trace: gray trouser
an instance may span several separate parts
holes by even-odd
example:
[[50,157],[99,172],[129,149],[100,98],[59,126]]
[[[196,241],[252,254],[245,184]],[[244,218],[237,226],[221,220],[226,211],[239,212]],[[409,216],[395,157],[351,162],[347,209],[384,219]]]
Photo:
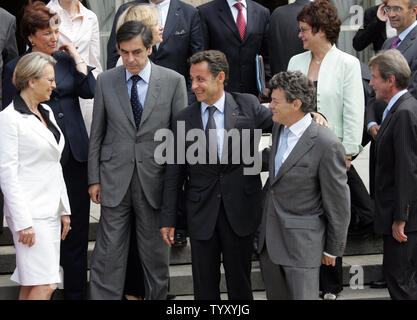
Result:
[[169,247],[162,239],[159,229],[159,223],[160,211],[152,208],[147,201],[143,192],[135,169],[130,185],[121,203],[113,208],[102,206],[95,247],[92,255],[90,279],[90,299],[97,300],[118,300],[122,299],[127,262],[130,234],[130,215],[133,209],[136,220],[136,231],[137,245],[145,276],[145,299],[156,300],[165,300],[167,295],[169,276]]
[[265,285],[267,298],[269,300],[315,300],[319,299],[319,267],[315,268],[308,268],[290,267],[274,264],[269,257],[269,256],[265,247],[260,256],[260,262],[261,270]]

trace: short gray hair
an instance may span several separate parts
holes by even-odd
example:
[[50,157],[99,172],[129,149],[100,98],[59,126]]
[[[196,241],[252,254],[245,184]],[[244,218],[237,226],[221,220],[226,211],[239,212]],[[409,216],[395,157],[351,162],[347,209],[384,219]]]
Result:
[[22,91],[28,87],[28,83],[30,79],[34,78],[38,79],[43,76],[44,69],[48,63],[52,66],[56,65],[56,60],[52,56],[39,52],[31,52],[31,53],[24,55],[18,62],[15,68],[13,76],[13,83],[18,91]]
[[397,89],[404,89],[408,88],[410,79],[411,73],[408,63],[404,57],[399,50],[395,49],[388,49],[390,50],[383,51],[379,53],[375,56],[370,59],[369,64],[369,69],[376,65],[383,80],[387,80],[390,75],[395,76],[395,82]]
[[284,91],[287,102],[292,102],[298,98],[302,103],[301,110],[305,113],[311,112],[316,110],[316,90],[313,81],[309,80],[304,74],[298,71],[288,71],[286,72],[281,72],[273,76],[269,83],[271,91],[278,88]]

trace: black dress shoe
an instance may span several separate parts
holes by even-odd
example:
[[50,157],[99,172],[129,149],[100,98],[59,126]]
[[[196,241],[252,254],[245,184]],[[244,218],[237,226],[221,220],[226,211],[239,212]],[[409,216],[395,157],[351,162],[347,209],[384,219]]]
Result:
[[174,300],[176,297],[176,295],[168,293],[167,296],[166,300]]
[[185,234],[183,233],[177,232],[179,233],[175,233],[174,238],[174,242],[173,247],[183,247],[187,245],[187,238]]
[[373,281],[370,283],[370,288],[378,289],[387,288],[387,282],[383,279],[379,280]]

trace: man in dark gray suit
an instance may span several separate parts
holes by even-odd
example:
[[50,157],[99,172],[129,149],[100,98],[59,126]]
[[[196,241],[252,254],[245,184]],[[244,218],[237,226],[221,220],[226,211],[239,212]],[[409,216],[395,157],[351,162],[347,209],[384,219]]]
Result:
[[269,104],[273,114],[274,127],[272,133],[273,140],[269,163],[269,173],[270,187],[267,197],[260,231],[258,251],[268,299],[319,299],[319,273],[321,264],[335,266],[336,256],[343,256],[350,217],[350,203],[346,172],[344,147],[336,136],[329,129],[315,123],[309,113],[315,109],[314,83],[299,72],[281,72],[273,77],[270,82],[272,102]]
[[[18,56],[18,53],[15,35],[16,27],[16,20],[14,16],[10,14],[4,9],[0,8],[0,75],[2,78],[3,70],[3,66],[9,61],[13,59]],[[0,190],[0,234],[3,230],[3,196]],[[0,107],[2,104],[2,86],[0,82]]]
[[417,299],[417,266],[416,262],[417,252],[417,129],[417,101],[407,90],[411,72],[406,61],[398,50],[388,50],[371,59],[369,64],[372,71],[372,78],[370,84],[375,89],[376,97],[389,103],[383,113],[381,127],[376,137],[376,145],[375,149],[376,159],[375,184],[375,207],[376,217],[374,227],[377,234],[382,235],[384,246],[383,270],[389,292],[392,299]]
[[306,5],[310,3],[310,0],[296,0],[294,3],[282,6],[275,9],[271,15],[269,21],[269,29],[268,33],[269,47],[270,65],[272,74],[276,74],[282,71],[287,71],[288,63],[291,57],[304,51],[302,42],[298,36],[299,31],[297,19],[296,18],[299,11]]
[[188,104],[184,77],[172,70],[151,63],[148,58],[152,51],[152,31],[140,22],[130,21],[121,26],[116,35],[116,39],[124,65],[107,71],[99,75],[96,88],[90,142],[88,168],[89,192],[93,202],[101,204],[101,213],[96,243],[91,261],[90,292],[92,299],[122,299],[130,232],[130,214],[133,210],[136,221],[136,236],[139,255],[143,265],[145,280],[145,299],[166,299],[169,276],[169,248],[164,243],[159,234],[159,222],[164,180],[165,166],[158,164],[154,157],[154,152],[159,143],[153,139],[155,132],[162,128],[170,128],[173,117]]

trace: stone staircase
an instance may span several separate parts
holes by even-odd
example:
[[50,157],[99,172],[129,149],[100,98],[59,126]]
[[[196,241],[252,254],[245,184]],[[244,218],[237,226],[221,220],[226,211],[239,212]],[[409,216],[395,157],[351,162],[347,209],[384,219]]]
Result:
[[[365,237],[351,237],[348,239],[346,251],[343,261],[343,280],[345,287],[339,299],[353,300],[358,299],[385,299],[390,298],[386,289],[371,289],[367,286],[371,281],[380,279],[382,272],[382,240],[374,236],[367,236]],[[170,292],[178,296],[176,299],[193,299],[192,275],[191,270],[191,256],[190,245],[180,248],[174,248],[171,250],[170,273],[171,277]],[[5,227],[3,232],[0,236],[0,300],[12,300],[17,298],[18,294],[18,286],[9,279],[15,267],[15,251],[9,229]],[[252,263],[252,282],[255,299],[266,300],[264,286],[257,257],[255,255]],[[94,242],[98,226],[98,222],[93,213],[90,219],[89,248],[89,263],[91,256],[95,242]],[[361,275],[357,266],[361,266],[362,270],[364,288],[355,290],[349,286],[352,277],[356,277],[352,281],[355,287],[359,282],[353,281]],[[224,272],[222,269],[221,291],[226,293],[226,289],[224,276]],[[58,292],[55,296],[56,299],[62,299],[62,293]],[[228,298],[224,293],[224,299]]]
[[[386,289],[372,289],[367,286],[370,282],[382,278],[382,240],[374,235],[365,237],[349,237],[343,260],[343,282],[345,287],[340,296],[340,300],[389,299],[389,295]],[[170,292],[176,295],[178,299],[193,299],[190,245],[182,248],[175,248],[171,249],[170,272],[171,277]],[[0,234],[0,300],[11,299],[16,299],[18,295],[18,286],[9,279],[15,267],[15,251],[9,229],[5,226],[3,234]],[[262,300],[266,299],[258,258],[254,255],[252,269],[252,282],[255,299]],[[89,246],[89,261],[94,247],[99,217],[99,206],[92,204],[90,213]],[[368,185],[368,167],[369,145],[354,161],[355,167],[366,185]],[[359,275],[363,275],[364,289],[355,289]],[[221,291],[226,293],[224,274],[222,274],[221,285]],[[263,138],[261,149],[268,144],[268,138]],[[62,293],[58,293],[53,298],[62,299]],[[266,173],[261,173],[262,179],[266,180]],[[223,294],[222,299],[227,299],[227,295]],[[350,288],[349,283],[353,282],[354,286]]]

